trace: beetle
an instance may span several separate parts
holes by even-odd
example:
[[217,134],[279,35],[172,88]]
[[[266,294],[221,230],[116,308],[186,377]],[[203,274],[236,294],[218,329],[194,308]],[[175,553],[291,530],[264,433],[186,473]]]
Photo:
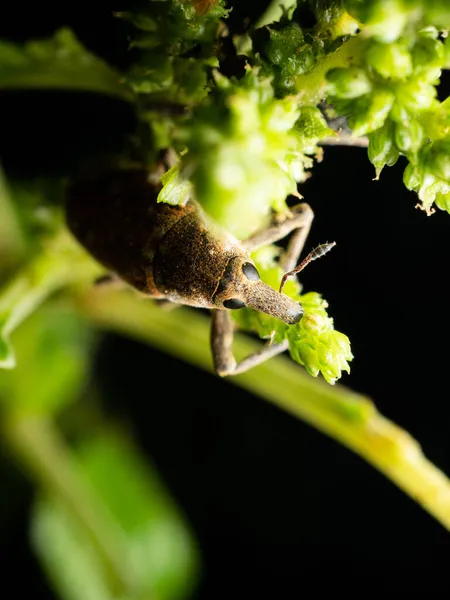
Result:
[[301,304],[267,285],[261,279],[250,254],[258,248],[275,242],[292,233],[286,249],[280,257],[280,264],[287,273],[285,277],[298,271],[294,267],[307,237],[313,218],[313,212],[307,203],[301,203],[293,207],[284,219],[274,218],[268,227],[241,241],[222,229],[207,216],[197,201],[189,199],[184,206],[157,202],[158,186],[149,170],[140,165],[124,168],[110,167],[92,171],[75,179],[69,186],[66,199],[66,218],[68,227],[73,235],[99,262],[125,282],[143,294],[153,298],[191,306],[212,309],[211,346],[215,371],[221,376],[240,373],[287,349],[287,340],[277,344],[268,343],[258,352],[237,363],[232,352],[234,326],[228,311],[246,306],[277,318],[291,325],[299,322],[304,314]]

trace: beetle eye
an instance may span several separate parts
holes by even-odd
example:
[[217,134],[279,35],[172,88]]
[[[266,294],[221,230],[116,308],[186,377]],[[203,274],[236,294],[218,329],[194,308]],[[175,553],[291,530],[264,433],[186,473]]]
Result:
[[248,262],[247,262],[242,265],[242,271],[246,278],[252,281],[258,281],[260,278],[259,274],[256,268],[252,263]]
[[223,302],[223,306],[228,309],[239,309],[245,307],[245,302],[239,299],[231,298],[233,299],[228,299]]

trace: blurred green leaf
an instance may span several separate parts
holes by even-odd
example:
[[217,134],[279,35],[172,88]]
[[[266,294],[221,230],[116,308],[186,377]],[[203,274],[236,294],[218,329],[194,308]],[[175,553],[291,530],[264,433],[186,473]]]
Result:
[[77,39],[70,29],[62,28],[55,33],[53,38],[42,40],[30,41],[22,46],[0,39],[0,89],[27,89],[34,88],[43,89],[47,88],[74,90],[81,90],[101,93],[133,101],[133,95],[130,89],[122,82],[122,75],[105,62],[88,51]]
[[16,369],[0,372],[0,402],[16,415],[47,414],[59,411],[76,398],[85,381],[90,358],[90,343],[92,339],[92,332],[73,311],[52,305],[48,305],[35,313],[15,332],[14,341],[18,362]]
[[54,500],[45,500],[41,498],[36,504],[33,517],[32,530],[32,539],[35,549],[45,568],[54,587],[65,600],[111,600],[113,596],[108,589],[102,563],[94,548],[87,542],[78,524],[71,516],[69,512],[62,502]]
[[23,234],[13,208],[12,195],[3,173],[3,171],[0,166],[0,276],[4,270],[11,267],[22,255],[24,248],[24,243]]
[[[147,464],[139,453],[125,437],[118,433],[110,431],[91,438],[82,444],[77,453],[83,477],[87,479],[117,524],[124,531],[123,547],[119,549],[129,576],[130,587],[125,596],[130,599],[175,600],[190,596],[197,577],[198,558],[195,544],[185,523],[154,470]],[[60,503],[48,498],[41,498],[36,505],[33,520],[33,544],[57,591],[66,600],[102,600],[114,597],[109,587],[105,572],[84,531]]]

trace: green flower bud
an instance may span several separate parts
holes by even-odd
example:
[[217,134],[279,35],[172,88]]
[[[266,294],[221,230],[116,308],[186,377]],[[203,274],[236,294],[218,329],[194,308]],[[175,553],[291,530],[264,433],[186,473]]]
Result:
[[413,165],[412,163],[409,163],[405,169],[403,175],[403,181],[406,188],[412,191],[418,191],[422,183],[424,174],[423,169]]
[[292,23],[280,29],[272,28],[268,28],[269,32],[270,38],[265,47],[265,52],[269,60],[274,64],[278,66],[283,67],[288,59],[296,54],[298,48],[304,45],[304,35],[299,25],[295,23]]
[[399,150],[405,154],[410,153],[416,153],[422,145],[424,138],[424,132],[422,127],[416,119],[412,119],[403,123],[396,123],[395,128],[395,142]]
[[347,68],[334,68],[327,72],[326,77],[329,84],[329,93],[339,98],[348,99],[356,98],[371,92],[372,88],[371,82],[364,69],[356,67]]
[[395,122],[402,123],[406,122],[412,117],[408,110],[401,104],[397,102],[394,102],[389,115],[390,119]]
[[365,57],[368,64],[382,77],[386,79],[398,80],[402,80],[408,77],[412,72],[412,61],[411,56],[407,49],[397,44],[385,44],[377,42],[372,42],[366,51]]
[[302,148],[310,146],[330,133],[330,129],[328,127],[324,117],[318,108],[306,106],[301,108],[301,113],[299,119],[295,122],[294,131],[298,136],[299,142]]
[[432,39],[436,40],[439,36],[439,30],[435,27],[431,25],[428,26],[423,28],[418,32],[420,38]]
[[440,209],[446,211],[450,214],[450,192],[445,193],[447,194],[441,193],[436,195],[435,202],[436,206]]
[[399,152],[394,143],[394,125],[389,119],[383,127],[369,134],[369,138],[368,155],[369,159],[375,167],[376,171],[376,179],[378,179],[384,166],[393,166],[397,161],[399,157]]
[[421,202],[421,208],[429,214],[433,213],[432,205],[438,197],[440,202],[444,203],[445,197],[450,191],[450,181],[439,176],[441,175],[450,174],[448,170],[450,166],[443,155],[440,151],[445,149],[436,144],[429,144],[420,151],[417,164],[414,165],[410,164],[405,170],[403,179],[407,188],[416,191]]
[[373,92],[368,99],[363,102],[359,107],[355,107],[354,111],[349,120],[349,124],[355,136],[361,136],[372,132],[383,126],[389,114],[394,102],[394,94],[387,90],[380,89]]
[[353,357],[350,347],[350,341],[348,337],[344,334],[338,331],[334,330],[331,332],[333,339],[333,343],[338,350],[342,353],[347,360],[351,360]]
[[142,52],[141,64],[137,64],[132,67],[128,73],[127,78],[129,83],[135,92],[144,94],[162,91],[167,89],[172,85],[174,77],[173,64],[173,57],[171,57],[152,52]]
[[428,150],[425,161],[427,168],[436,176],[445,181],[450,183],[450,139],[445,139],[443,140],[439,140],[429,145],[427,149]]
[[431,107],[436,97],[437,93],[434,86],[419,78],[414,78],[414,79],[406,83],[398,85],[396,92],[396,102],[409,112],[413,114],[420,111],[425,110]]
[[370,0],[345,0],[344,5],[349,14],[366,25],[365,29],[371,36],[383,42],[388,43],[395,41],[402,33],[410,17],[410,12],[414,10],[416,6],[410,6],[411,3],[405,2],[401,0]]
[[316,61],[313,49],[310,44],[304,44],[296,50],[295,54],[290,55],[285,61],[282,66],[282,74],[286,76],[293,76],[300,75],[309,71],[314,67]]
[[418,38],[412,49],[412,57],[414,72],[417,73],[426,71],[437,67],[440,69],[444,63],[444,44],[439,40],[420,35]]
[[309,374],[317,378],[320,370],[319,366],[319,362],[317,358],[317,354],[316,350],[314,346],[308,343],[303,342],[296,345],[290,345],[290,354],[292,358],[301,364],[304,365]]

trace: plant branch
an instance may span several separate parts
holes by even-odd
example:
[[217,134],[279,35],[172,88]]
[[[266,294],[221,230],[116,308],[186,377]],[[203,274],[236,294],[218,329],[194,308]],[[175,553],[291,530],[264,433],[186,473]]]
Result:
[[[418,442],[405,431],[379,414],[371,400],[342,386],[331,386],[306,374],[304,370],[287,357],[281,356],[272,359],[247,372],[226,380],[272,403],[300,419],[349,448],[376,468],[417,502],[445,527],[450,530],[450,480],[425,457]],[[167,312],[162,310],[152,301],[140,301],[131,293],[115,293],[93,290],[78,298],[77,305],[83,313],[104,329],[112,330],[150,344],[207,371],[212,371],[209,343],[209,320],[195,310],[183,308]],[[259,347],[258,343],[241,334],[236,334],[236,355],[247,355]]]
[[15,328],[52,294],[70,283],[87,279],[91,279],[103,270],[88,255],[83,252],[63,230],[50,241],[42,252],[37,254],[35,258],[21,269],[17,273],[0,291],[0,368],[13,368],[15,364],[15,356],[9,340],[9,336]]

